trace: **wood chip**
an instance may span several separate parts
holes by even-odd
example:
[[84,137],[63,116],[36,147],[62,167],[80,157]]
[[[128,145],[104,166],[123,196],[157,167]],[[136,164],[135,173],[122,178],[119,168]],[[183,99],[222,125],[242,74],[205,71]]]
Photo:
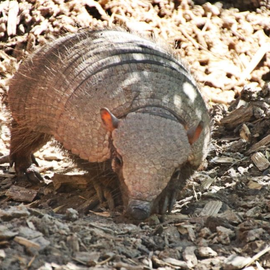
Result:
[[12,185],[6,192],[5,195],[10,198],[14,200],[14,201],[27,202],[32,202],[36,196],[38,191],[29,188],[19,187],[21,186],[16,186]]
[[251,159],[255,165],[260,171],[264,171],[265,170],[269,167],[270,163],[266,158],[261,152],[256,152],[258,153],[254,153],[251,157]]
[[205,177],[199,177],[202,178],[201,182],[201,186],[203,190],[208,190],[212,184],[216,181],[216,178],[212,178],[212,177],[206,175]]
[[257,183],[259,182],[253,181],[249,181],[248,183],[248,187],[251,189],[261,190],[263,186],[264,185]]
[[228,221],[232,224],[238,224],[242,222],[242,218],[241,217],[238,213],[233,210],[229,209],[230,210],[227,210],[219,214],[218,213],[218,217],[219,217]]
[[47,30],[48,30],[49,26],[49,24],[48,20],[44,20],[41,24],[37,25],[34,27],[33,28],[31,31],[35,36],[39,36],[40,35]]
[[247,217],[251,217],[255,218],[259,216],[260,216],[261,210],[259,206],[256,206],[252,208],[247,211],[246,214]]
[[16,206],[8,208],[10,209],[4,210],[0,209],[0,218],[4,221],[9,221],[16,218],[24,217],[24,218],[29,216],[30,214],[26,207],[21,205],[22,206]]
[[249,106],[242,106],[239,108],[230,113],[230,114],[222,119],[221,118],[220,124],[225,126],[230,129],[234,128],[240,124],[244,123],[249,121],[253,115],[253,106],[251,105],[247,105]]
[[198,247],[198,253],[201,257],[206,258],[213,257],[217,256],[217,252],[212,249],[213,248],[207,247],[205,247],[201,246],[203,247]]
[[213,216],[217,215],[217,214],[221,208],[222,206],[222,202],[220,201],[209,201],[204,207],[200,214],[200,216]]
[[5,251],[1,249],[0,252],[0,258],[3,259],[7,256],[6,255]]
[[226,228],[222,226],[218,226],[216,227],[217,233],[217,238],[218,242],[219,242],[225,245],[229,245],[231,242],[231,238],[235,236],[234,230],[233,232],[231,229]]
[[186,267],[187,269],[187,265],[186,262],[182,261],[172,258],[164,258],[164,260],[163,258],[164,262],[172,266],[180,267],[185,269]]
[[100,252],[76,252],[75,255],[74,259],[79,262],[85,265],[89,266],[93,266],[97,265],[100,256],[101,256]]
[[243,124],[240,130],[240,137],[244,140],[250,142],[251,138],[251,133],[249,129],[246,124]]
[[259,150],[259,149],[267,147],[270,143],[270,134],[269,134],[258,142],[253,145],[250,149],[251,150],[247,151],[247,154],[250,154]]
[[241,256],[235,255],[237,254],[231,254],[224,262],[224,269],[240,269],[244,267],[246,265],[250,263],[251,259],[251,258],[248,257],[248,258]]
[[14,238],[14,242],[15,241],[20,244],[24,246],[29,248],[33,248],[38,250],[40,249],[40,245],[23,237],[17,236]]
[[198,248],[194,246],[188,246],[190,247],[186,247],[182,254],[183,258],[187,263],[187,265],[191,268],[195,266],[198,262],[197,258],[195,254],[195,250]]
[[7,240],[12,238],[16,236],[17,235],[19,234],[16,232],[14,232],[8,229],[10,228],[6,227],[8,226],[0,225],[0,241]]
[[187,229],[188,234],[189,238],[192,242],[196,242],[196,235],[194,229],[190,226],[188,226]]
[[19,5],[17,1],[9,1],[8,21],[7,22],[7,32],[8,36],[16,35],[17,21],[17,17],[19,10]]
[[234,158],[225,156],[221,156],[219,157],[215,157],[210,161],[216,164],[232,164],[236,162],[237,160]]

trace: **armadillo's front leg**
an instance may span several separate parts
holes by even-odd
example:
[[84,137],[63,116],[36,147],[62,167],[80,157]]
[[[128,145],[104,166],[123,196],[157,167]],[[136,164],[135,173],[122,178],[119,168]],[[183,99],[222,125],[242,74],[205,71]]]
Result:
[[11,165],[15,164],[15,170],[18,177],[22,177],[26,176],[30,180],[36,181],[41,179],[41,177],[35,168],[33,164],[38,165],[34,157],[33,153],[43,146],[50,138],[51,136],[42,133],[36,132],[30,130],[26,127],[20,125],[13,121],[11,129],[10,155],[10,163]]
[[157,213],[164,215],[167,211],[169,214],[172,210],[175,203],[179,196],[179,191],[183,190],[185,186],[187,180],[193,173],[195,169],[190,166],[190,164],[185,164],[182,168],[173,175],[171,181],[161,195],[158,204]]
[[115,205],[113,197],[112,192],[109,187],[103,186],[99,179],[95,179],[94,178],[93,183],[95,189],[100,203],[102,203],[105,201],[106,201],[111,212],[112,211],[113,211],[115,207]]

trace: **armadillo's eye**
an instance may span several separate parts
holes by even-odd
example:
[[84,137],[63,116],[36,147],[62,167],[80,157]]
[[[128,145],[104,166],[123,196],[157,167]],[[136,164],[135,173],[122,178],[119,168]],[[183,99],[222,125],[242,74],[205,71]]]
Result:
[[122,160],[122,159],[119,155],[114,158],[115,165],[121,167],[123,163]]
[[122,169],[123,164],[121,156],[117,153],[113,158],[112,161],[112,169],[116,172],[117,172]]

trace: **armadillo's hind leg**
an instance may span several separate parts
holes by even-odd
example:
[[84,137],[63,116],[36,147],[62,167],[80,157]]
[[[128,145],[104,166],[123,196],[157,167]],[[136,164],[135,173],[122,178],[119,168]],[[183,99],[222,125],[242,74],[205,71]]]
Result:
[[11,129],[10,155],[10,163],[11,165],[15,164],[15,170],[18,177],[22,177],[26,176],[30,180],[34,181],[42,179],[41,177],[33,165],[38,165],[33,153],[42,147],[51,137],[50,135],[30,130],[30,129],[24,126],[20,125],[13,121]]

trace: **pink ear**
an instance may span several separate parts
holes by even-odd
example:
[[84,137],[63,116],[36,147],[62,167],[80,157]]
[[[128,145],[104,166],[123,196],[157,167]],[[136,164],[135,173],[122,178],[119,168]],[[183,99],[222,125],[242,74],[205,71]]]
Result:
[[102,108],[100,111],[102,121],[104,125],[107,130],[107,131],[111,132],[116,128],[117,128],[119,123],[119,119],[110,112],[109,109],[105,108]]
[[188,138],[190,145],[191,145],[198,140],[199,136],[200,136],[201,132],[203,129],[203,123],[201,120],[200,123],[196,126],[198,127],[193,127],[188,130],[187,133]]

